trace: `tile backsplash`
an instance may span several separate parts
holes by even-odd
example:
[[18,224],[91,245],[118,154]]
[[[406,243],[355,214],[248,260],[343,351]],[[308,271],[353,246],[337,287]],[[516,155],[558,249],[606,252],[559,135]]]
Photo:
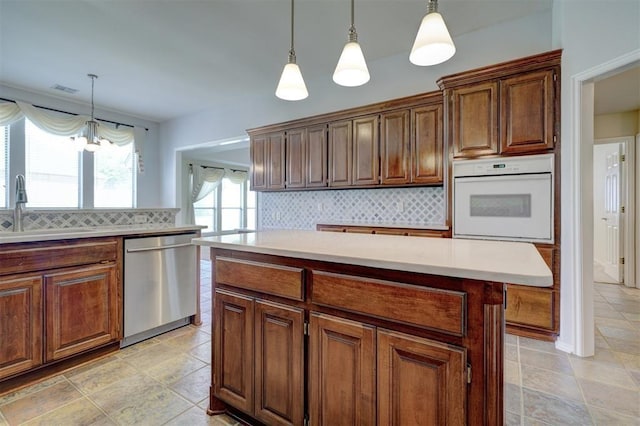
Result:
[[387,188],[309,191],[262,192],[259,197],[259,229],[314,229],[317,223],[361,224],[383,224],[392,226],[396,224],[404,226],[444,225],[446,210],[445,195],[442,187],[414,187],[410,188]]
[[[165,208],[167,209],[96,209],[64,210],[48,209],[26,210],[23,215],[24,221],[23,225],[25,231],[54,228],[72,228],[110,226],[120,226],[138,224],[154,224],[163,225],[175,223],[175,217],[179,209]],[[11,232],[13,228],[13,210],[0,210],[0,232]]]

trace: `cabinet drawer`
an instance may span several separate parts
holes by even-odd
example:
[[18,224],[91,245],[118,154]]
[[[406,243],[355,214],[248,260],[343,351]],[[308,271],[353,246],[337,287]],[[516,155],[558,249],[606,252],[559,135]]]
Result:
[[216,257],[215,264],[215,278],[216,282],[259,292],[301,301],[304,299],[303,290],[303,269],[278,265],[220,257]]
[[313,270],[312,277],[311,301],[316,304],[333,307],[434,330],[451,335],[462,336],[466,334],[466,294],[462,292],[421,287],[413,285],[344,275]]
[[15,273],[20,273],[81,265],[115,261],[118,254],[118,239],[83,239],[81,240],[70,240],[42,243],[28,243],[9,245],[0,249],[0,256],[3,260],[0,269],[0,275]]
[[528,326],[539,327],[549,329],[553,329],[553,291],[550,289],[532,288],[514,285],[507,285],[507,308],[505,312],[506,321],[510,323],[515,323]]

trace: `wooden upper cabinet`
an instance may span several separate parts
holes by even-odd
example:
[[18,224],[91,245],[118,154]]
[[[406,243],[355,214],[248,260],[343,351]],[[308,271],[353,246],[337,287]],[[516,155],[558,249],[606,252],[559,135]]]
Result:
[[268,189],[285,189],[285,143],[284,132],[279,132],[269,135],[268,150],[269,167],[267,167],[267,185]]
[[251,172],[251,190],[255,190],[258,191],[267,189],[267,167],[269,167],[267,153],[268,135],[258,135],[251,137],[250,144]]
[[258,300],[255,303],[255,345],[254,414],[257,419],[266,424],[273,425],[302,425],[304,420],[304,333],[303,329],[304,310],[269,302]]
[[[466,389],[466,350],[431,340],[386,330],[378,330],[378,354],[377,361],[378,387],[377,391],[378,403],[378,425],[406,425],[413,424],[432,425],[467,425],[466,400],[466,392],[460,390]],[[477,419],[473,419],[473,423],[483,423]]]
[[328,146],[329,162],[328,166],[329,178],[329,186],[335,187],[350,186],[352,181],[352,158],[353,152],[352,123],[351,119],[343,121],[330,123],[328,129]]
[[304,188],[306,184],[306,161],[307,133],[306,129],[296,129],[287,131],[286,138],[286,188]]
[[117,268],[115,264],[90,266],[63,271],[44,274],[46,297],[46,361],[60,359],[119,339],[119,320]]
[[380,119],[380,183],[393,185],[406,184],[411,181],[410,172],[410,151],[411,147],[410,142],[410,110],[402,110],[381,114]]
[[40,276],[9,276],[0,278],[0,379],[25,371],[42,364],[42,280]]
[[353,120],[353,167],[352,184],[356,186],[363,185],[374,185],[379,183],[379,151],[378,128],[378,115],[376,115]]
[[454,157],[475,157],[484,155],[499,154],[498,133],[498,103],[498,81],[491,81],[485,83],[451,89],[450,96],[450,131]]
[[375,365],[376,356],[375,327],[368,325],[320,313],[312,312],[310,316],[309,367],[309,415],[310,425],[374,425],[376,412]]
[[263,134],[252,136],[250,141],[251,173],[252,178],[251,185],[252,190],[285,189],[285,136],[284,132],[275,132],[268,134]]
[[328,160],[327,153],[327,126],[324,124],[307,128],[307,147],[305,152],[306,156],[306,187],[327,187],[327,164]]
[[554,102],[555,96],[554,70],[543,70],[500,80],[501,153],[521,153],[553,149],[555,124]]
[[416,108],[411,110],[412,131],[411,138],[411,182],[418,184],[442,184],[443,182],[444,145],[443,140],[443,108],[441,104]]

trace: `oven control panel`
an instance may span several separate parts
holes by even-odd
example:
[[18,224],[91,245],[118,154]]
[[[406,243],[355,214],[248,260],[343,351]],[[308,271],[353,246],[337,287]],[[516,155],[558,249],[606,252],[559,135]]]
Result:
[[553,154],[545,154],[543,155],[522,156],[514,157],[506,157],[472,160],[464,160],[454,161],[453,166],[453,177],[472,176],[482,176],[503,175],[520,174],[551,173],[553,170]]

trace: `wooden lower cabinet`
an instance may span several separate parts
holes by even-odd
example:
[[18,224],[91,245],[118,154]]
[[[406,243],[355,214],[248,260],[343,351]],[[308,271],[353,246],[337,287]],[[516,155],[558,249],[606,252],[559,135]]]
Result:
[[304,390],[303,386],[304,368],[304,314],[302,310],[252,298],[229,292],[216,291],[215,311],[214,380],[214,393],[219,398],[266,424],[273,425],[302,425],[304,421]]
[[387,330],[378,330],[378,359],[377,363],[378,385],[378,425],[460,425],[467,424],[466,411],[466,392],[462,391],[466,386],[466,350],[431,340]]
[[310,316],[309,371],[309,417],[311,425],[359,425],[363,426],[375,424],[376,408],[376,361],[375,328],[369,325],[319,313],[312,312]]
[[0,379],[29,370],[42,364],[42,276],[9,276],[0,278]]
[[57,360],[110,342],[118,339],[119,316],[117,306],[117,275],[115,263],[108,265],[96,265],[45,274],[44,279],[46,291],[46,361]]

